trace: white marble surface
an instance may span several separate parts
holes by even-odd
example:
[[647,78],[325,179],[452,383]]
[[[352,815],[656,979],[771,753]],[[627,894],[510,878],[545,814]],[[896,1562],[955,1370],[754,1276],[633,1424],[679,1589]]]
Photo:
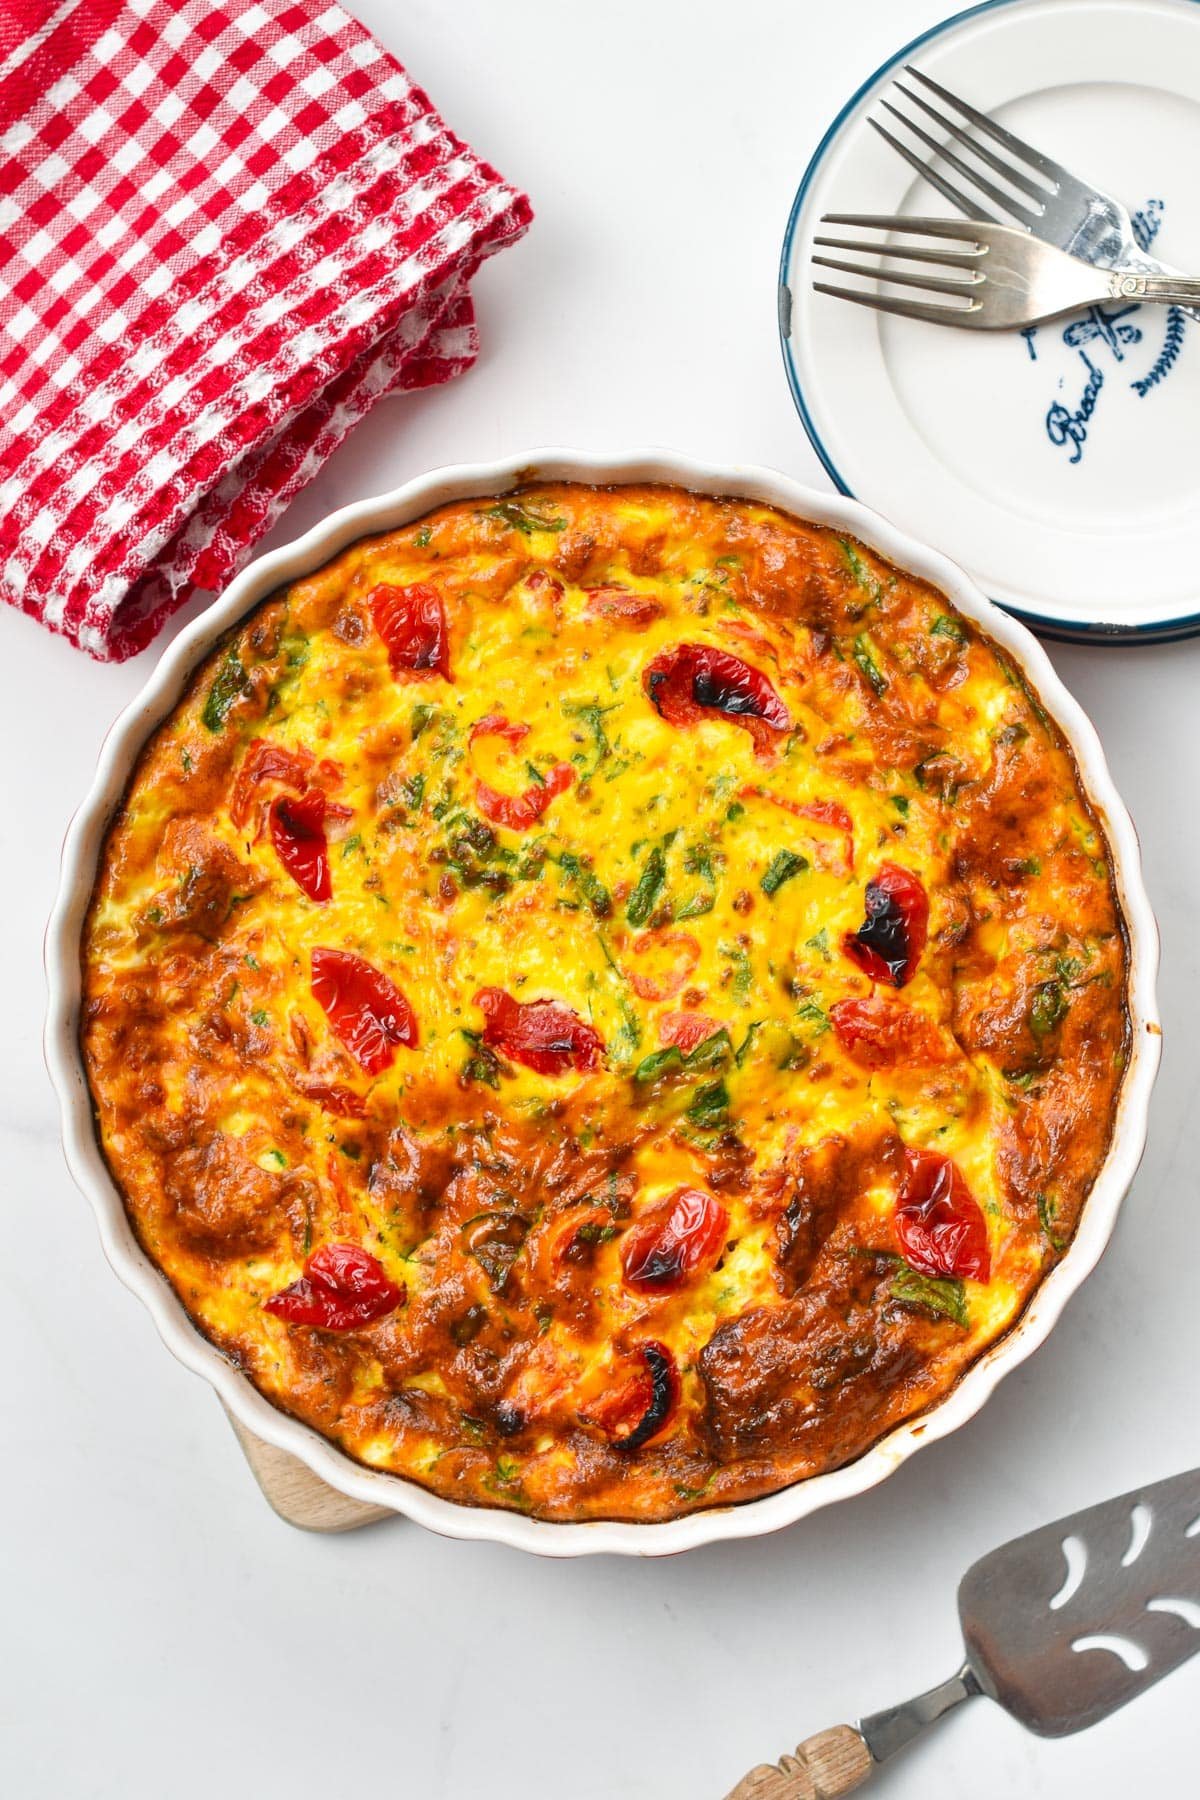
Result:
[[[89,777],[103,732],[152,664],[102,669],[7,611],[0,619],[3,929],[0,939],[0,1137],[5,1195],[0,1284],[4,1476],[0,1491],[0,1791],[14,1800],[239,1800],[376,1793],[426,1800],[715,1800],[747,1766],[816,1728],[888,1703],[945,1675],[956,1662],[955,1580],[972,1557],[1022,1528],[1198,1460],[1195,1165],[1200,1153],[1196,1008],[1200,880],[1198,642],[1149,650],[1051,650],[1096,722],[1140,830],[1163,935],[1166,1050],[1146,1159],[1108,1257],[1043,1349],[959,1435],[920,1454],[880,1490],[774,1537],[662,1561],[541,1562],[506,1550],[441,1541],[401,1521],[331,1541],[293,1533],[264,1507],[210,1390],[175,1364],[103,1262],[90,1216],[64,1171],[40,1046],[43,1000],[40,949],[64,826]],[[433,465],[553,441],[600,447],[655,441],[721,459],[761,460],[825,486],[786,394],[775,336],[773,273],[794,182],[825,123],[860,79],[945,9],[942,1],[606,0],[604,7],[537,0],[359,0],[358,11],[408,63],[457,127],[533,195],[539,218],[525,243],[485,270],[477,285],[486,348],[478,369],[446,391],[383,405],[294,507],[276,537],[292,536],[331,507]],[[1200,1661],[1111,1721],[1076,1739],[1043,1744],[979,1701],[876,1781],[880,1798],[1125,1795],[1135,1774],[1174,1797],[1192,1768]]]

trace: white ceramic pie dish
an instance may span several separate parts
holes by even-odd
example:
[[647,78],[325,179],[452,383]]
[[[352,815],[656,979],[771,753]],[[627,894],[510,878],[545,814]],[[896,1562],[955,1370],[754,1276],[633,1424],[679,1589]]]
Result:
[[[1096,732],[1028,630],[996,608],[952,562],[906,537],[856,501],[810,490],[769,469],[737,465],[718,467],[659,450],[610,455],[546,449],[495,462],[438,469],[387,494],[340,509],[298,541],[253,563],[209,610],[180,635],[104,741],[92,787],[69,830],[64,846],[61,885],[45,942],[49,1001],[45,1043],[47,1062],[61,1105],[65,1152],[71,1172],[96,1213],[105,1252],[118,1277],[146,1304],[165,1343],[186,1366],[207,1378],[234,1417],[264,1441],[297,1457],[322,1479],[352,1498],[387,1507],[447,1536],[495,1541],[555,1557],[600,1552],[646,1555],[670,1554],[717,1540],[762,1535],[875,1485],[923,1444],[945,1436],[975,1414],[1001,1378],[1040,1345],[1105,1248],[1142,1153],[1160,1042],[1155,990],[1159,937],[1142,881],[1137,836],[1111,779]],[[443,502],[503,491],[527,479],[670,482],[700,491],[751,497],[856,535],[884,556],[934,584],[1021,664],[1073,749],[1084,786],[1108,833],[1130,944],[1131,1055],[1108,1153],[1068,1253],[1042,1284],[1016,1326],[971,1368],[945,1398],[848,1465],[739,1506],[712,1509],[663,1523],[538,1521],[504,1510],[461,1506],[396,1476],[360,1466],[307,1426],[276,1409],[196,1330],[166,1280],[139,1247],[98,1145],[79,1046],[80,938],[103,836],[144,741],[177,703],[192,672],[227,628],[278,587],[315,570],[359,537],[398,527]]]

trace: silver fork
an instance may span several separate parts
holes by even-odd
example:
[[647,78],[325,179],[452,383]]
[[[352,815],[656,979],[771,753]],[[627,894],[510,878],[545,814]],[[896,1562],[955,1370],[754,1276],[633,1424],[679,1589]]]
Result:
[[1016,227],[985,222],[878,215],[825,215],[820,223],[952,241],[956,248],[817,236],[813,245],[932,265],[945,273],[899,270],[813,254],[814,265],[948,297],[938,303],[908,300],[875,292],[813,282],[815,291],[909,318],[973,329],[992,330],[1023,328],[1107,301],[1131,300],[1178,304],[1200,301],[1200,280],[1172,275],[1160,276],[1127,269],[1102,270],[1035,239]]
[[[1088,184],[909,63],[906,74],[945,104],[941,108],[897,80],[896,90],[975,161],[971,163],[947,142],[939,142],[923,125],[886,99],[881,104],[892,117],[976,192],[965,191],[873,117],[868,122],[903,159],[953,205],[975,221],[998,223],[1011,219],[1031,235],[1095,266],[1170,275],[1178,272],[1146,254],[1138,242],[1129,210],[1116,198]],[[952,117],[944,107],[952,108],[965,124]],[[1200,320],[1200,311],[1192,307],[1191,316]]]

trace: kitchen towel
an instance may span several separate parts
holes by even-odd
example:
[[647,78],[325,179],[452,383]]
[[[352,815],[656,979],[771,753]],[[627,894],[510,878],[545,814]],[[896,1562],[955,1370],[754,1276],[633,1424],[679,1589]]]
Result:
[[197,590],[218,590],[359,418],[385,393],[440,383],[469,366],[478,350],[469,283],[482,258],[521,235],[531,217],[529,202],[454,135],[396,60],[340,7],[317,0],[0,0],[0,592],[100,660],[122,660],[145,646],[167,616]]

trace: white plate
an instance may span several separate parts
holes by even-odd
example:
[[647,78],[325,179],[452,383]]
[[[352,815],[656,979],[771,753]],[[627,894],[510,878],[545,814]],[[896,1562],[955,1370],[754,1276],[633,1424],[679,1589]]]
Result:
[[[810,491],[769,469],[705,464],[661,449],[614,455],[553,449],[519,454],[495,463],[435,470],[388,494],[355,503],[328,517],[305,536],[254,561],[212,606],[180,633],[104,743],[92,787],[66,838],[59,894],[45,941],[49,999],[45,1043],[47,1062],[61,1105],[65,1152],[72,1173],[95,1210],[106,1254],[116,1273],[148,1306],[164,1340],[185,1365],[207,1377],[239,1423],[352,1498],[385,1506],[450,1537],[491,1540],[552,1556],[610,1553],[664,1555],[723,1539],[750,1537],[788,1525],[831,1502],[861,1493],[886,1477],[919,1447],[939,1439],[974,1415],[1001,1378],[1039,1346],[1104,1249],[1141,1154],[1160,1042],[1155,993],[1157,931],[1142,882],[1136,835],[1115,789],[1093,727],[1059,680],[1045,653],[1020,625],[998,613],[959,570],[851,500]],[[658,1523],[541,1521],[499,1509],[459,1505],[397,1476],[361,1466],[305,1425],[272,1406],[194,1327],[169,1285],[138,1245],[97,1140],[79,1042],[81,991],[80,937],[106,828],[146,739],[179,700],[193,671],[226,630],[275,589],[314,571],[361,536],[393,529],[448,501],[506,491],[524,481],[562,479],[598,482],[665,481],[708,493],[748,496],[859,538],[890,560],[936,586],[1008,652],[1032,682],[1072,749],[1086,791],[1107,829],[1130,946],[1131,1051],[1108,1152],[1067,1253],[1036,1290],[1017,1323],[928,1411],[905,1422],[854,1462],[755,1500]]]
[[1154,255],[1189,272],[1200,272],[1200,7],[1196,0],[991,0],[943,23],[896,54],[849,102],[814,155],[792,207],[781,263],[781,339],[792,393],[814,446],[837,485],[960,562],[992,598],[1050,635],[1144,641],[1200,633],[1200,326],[1172,308],[1110,306],[1024,334],[981,335],[882,315],[812,292],[808,263],[820,216],[826,212],[945,213],[952,211],[865,122],[908,60],[1088,181],[1122,199],[1153,233]]

